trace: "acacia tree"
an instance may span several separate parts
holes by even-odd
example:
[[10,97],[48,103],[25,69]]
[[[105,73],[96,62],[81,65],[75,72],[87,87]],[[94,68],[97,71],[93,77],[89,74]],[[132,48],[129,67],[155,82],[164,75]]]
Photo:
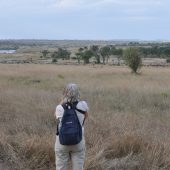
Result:
[[44,58],[48,57],[47,56],[50,52],[48,50],[44,50],[41,52]]
[[100,49],[100,53],[102,57],[103,61],[103,64],[105,64],[105,60],[107,64],[108,62],[108,60],[111,54],[111,50],[109,46],[105,46],[101,48]]
[[93,52],[91,50],[87,49],[85,49],[81,54],[82,59],[84,60],[84,64],[88,64],[89,63],[89,59],[93,56]]
[[53,51],[55,52],[51,53],[52,62],[54,63],[57,62],[58,58],[58,51]]
[[75,54],[77,58],[78,63],[80,64],[80,60],[82,55],[82,53],[84,49],[83,48],[79,48],[78,50],[79,51],[75,53]]
[[70,57],[71,53],[65,49],[59,48],[58,47],[58,51],[54,51],[51,55],[52,59],[54,60],[55,57],[55,60],[60,59],[61,59],[65,60],[66,58],[66,60],[69,59],[70,59]]
[[57,56],[58,54],[58,58],[60,58],[64,60],[66,59],[70,59],[70,57],[71,53],[65,49],[59,48],[58,51]]
[[101,63],[100,58],[100,51],[98,46],[96,45],[94,45],[90,47],[91,51],[92,51],[98,65],[99,64]]
[[140,68],[141,68],[142,64],[142,60],[139,54],[139,50],[136,48],[128,48],[124,50],[123,54],[126,65],[129,66],[132,71],[132,72],[137,73]]
[[88,47],[83,47],[85,48],[79,48],[78,53],[77,51],[76,55],[79,63],[81,58],[84,62],[84,64],[88,64],[90,61],[89,60],[93,55],[93,53],[91,49],[88,49]]

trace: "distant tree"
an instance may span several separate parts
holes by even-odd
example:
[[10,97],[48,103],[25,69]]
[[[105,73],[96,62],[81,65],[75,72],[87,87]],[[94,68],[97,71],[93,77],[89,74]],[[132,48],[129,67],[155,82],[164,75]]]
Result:
[[118,61],[118,65],[120,65],[120,58],[122,57],[123,53],[123,52],[122,48],[116,49],[113,45],[111,48],[111,54],[117,56]]
[[78,53],[79,52],[85,51],[83,50],[87,48],[87,47],[82,48],[82,47],[78,49]]
[[56,63],[58,61],[56,60],[58,59],[54,58],[52,59],[52,63]]
[[86,50],[89,48],[86,46],[83,48]]
[[77,61],[80,65],[80,61],[81,57],[80,53],[76,52],[78,53],[75,53],[77,60]]
[[167,56],[170,56],[170,47],[162,47],[161,49],[160,47],[161,54],[163,54]]
[[84,47],[83,49],[82,47],[77,50],[79,51],[75,53],[78,63],[80,64],[80,61],[82,57],[82,54],[84,50]]
[[84,64],[88,64],[89,63],[89,59],[93,56],[93,52],[91,50],[87,49],[85,49],[81,54],[82,59],[84,60]]
[[90,47],[91,51],[92,51],[98,65],[99,64],[101,63],[100,58],[100,51],[98,46],[96,45],[94,45]]
[[147,57],[148,53],[148,49],[143,47],[140,47],[139,50],[140,54],[144,57]]
[[128,48],[124,50],[123,54],[126,65],[129,66],[132,71],[132,72],[137,73],[137,72],[142,65],[142,61],[140,55],[139,57],[139,52],[137,48]]
[[55,52],[51,53],[52,62],[57,62],[58,56],[58,51],[53,51]]
[[165,60],[167,61],[165,62],[170,63],[170,59],[169,58]]
[[61,59],[66,60],[70,59],[70,57],[71,53],[65,49],[59,48],[58,47],[58,51],[54,51],[51,55],[52,59],[56,58],[57,59]]
[[93,55],[93,54],[92,50],[87,48],[88,47],[83,47],[85,48],[79,48],[77,53],[75,53],[77,57],[78,62],[80,63],[80,60],[81,58],[84,62],[84,64],[88,64],[90,61],[89,60]]
[[105,64],[105,60],[107,64],[108,62],[108,60],[111,54],[111,50],[109,46],[105,46],[101,48],[100,49],[100,53],[102,57],[103,61],[103,64]]
[[57,54],[58,55],[57,58],[60,58],[64,60],[66,59],[66,60],[70,59],[70,57],[71,53],[65,49],[59,48]]
[[155,58],[162,57],[162,56],[169,57],[170,55],[170,47],[169,45],[165,46],[167,45],[162,46],[164,45],[161,46],[160,44],[159,46],[154,44],[154,45],[149,46],[151,47],[141,47],[139,48],[140,52],[140,54],[144,57],[148,57],[148,56],[153,58],[157,57]]
[[122,56],[123,52],[122,48],[118,48],[118,49],[114,47],[112,47],[111,50],[111,54],[114,55]]
[[50,52],[47,50],[43,50],[42,53],[42,54],[45,59]]

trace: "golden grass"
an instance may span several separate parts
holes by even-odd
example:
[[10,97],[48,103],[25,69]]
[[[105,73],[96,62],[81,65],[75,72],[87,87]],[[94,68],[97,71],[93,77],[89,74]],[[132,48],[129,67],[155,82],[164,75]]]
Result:
[[[113,169],[120,170],[124,169],[129,170],[166,170],[170,169],[170,127],[169,123],[170,119],[170,68],[142,68],[142,75],[134,75],[125,67],[101,66],[75,66],[41,65],[5,65],[1,64],[0,67],[0,167],[5,170],[9,169],[24,170],[38,170],[55,169],[54,160],[55,125],[54,112],[55,108],[61,98],[64,85],[70,82],[75,82],[80,86],[82,98],[88,101],[90,108],[89,118],[86,124],[86,140],[87,148],[85,166],[85,170],[109,170]],[[1,162],[5,165],[6,169],[2,168]]]

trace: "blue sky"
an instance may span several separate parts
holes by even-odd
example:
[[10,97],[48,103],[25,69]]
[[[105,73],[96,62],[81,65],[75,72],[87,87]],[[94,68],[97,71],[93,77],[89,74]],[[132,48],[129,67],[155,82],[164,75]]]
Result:
[[170,40],[170,0],[99,0],[0,0],[0,39],[84,39],[103,40],[126,39],[153,40]]

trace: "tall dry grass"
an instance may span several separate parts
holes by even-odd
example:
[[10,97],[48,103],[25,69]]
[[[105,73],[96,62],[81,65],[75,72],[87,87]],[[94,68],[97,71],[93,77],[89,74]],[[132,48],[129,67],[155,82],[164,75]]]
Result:
[[67,66],[45,65],[0,65],[0,160],[0,169],[5,170],[55,170],[54,160],[55,124],[54,111],[62,95],[62,90],[64,85],[70,82],[74,82],[79,84],[82,94],[82,98],[88,101],[90,108],[89,120],[86,123],[86,143],[87,149],[86,153],[85,170],[166,170],[170,169],[170,127],[169,123],[170,119],[170,68],[143,68],[141,76],[131,75],[128,69],[124,67],[98,66]]

